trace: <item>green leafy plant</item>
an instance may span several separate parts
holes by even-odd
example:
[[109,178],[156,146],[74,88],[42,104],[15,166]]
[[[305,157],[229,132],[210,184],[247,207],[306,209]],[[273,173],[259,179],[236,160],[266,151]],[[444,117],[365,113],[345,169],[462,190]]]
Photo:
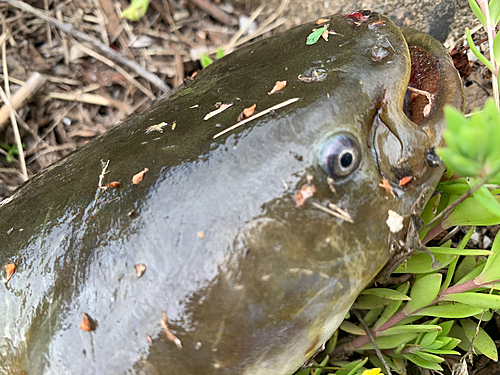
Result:
[[130,5],[122,12],[122,16],[127,19],[131,21],[139,21],[146,13],[149,6],[150,0],[132,0]]
[[[402,284],[384,288],[371,288],[362,292],[354,304],[354,309],[366,312],[362,320],[367,327],[373,342],[361,326],[346,319],[339,329],[356,337],[337,347],[338,331],[328,343],[326,351],[332,359],[314,366],[316,371],[342,367],[334,374],[343,375],[355,368],[354,375],[380,368],[402,373],[409,362],[421,367],[437,371],[442,370],[443,355],[461,354],[457,349],[481,354],[494,361],[499,360],[496,344],[482,327],[482,323],[490,320],[500,307],[500,231],[495,237],[491,250],[465,248],[477,226],[500,224],[500,126],[498,75],[500,56],[500,38],[496,38],[495,27],[500,20],[500,0],[469,0],[471,8],[487,32],[490,45],[490,59],[485,58],[473,43],[470,29],[465,31],[471,50],[492,72],[494,97],[486,102],[482,110],[475,110],[468,118],[454,108],[445,108],[446,129],[444,135],[447,147],[435,150],[447,166],[447,180],[440,183],[435,194],[428,203],[421,216],[425,224],[418,233],[424,244],[445,230],[455,226],[472,226],[456,248],[451,248],[451,241],[429,249],[439,263],[439,269],[434,269],[432,257],[427,253],[418,251],[396,269],[395,273],[406,274],[410,277]],[[369,359],[350,362],[334,360],[337,353],[356,352]],[[309,35],[308,44],[316,44],[321,34],[318,30]],[[365,363],[379,368],[365,371]]]
[[[0,142],[0,147],[8,153],[5,156],[6,160],[8,163],[12,163],[14,159],[13,160],[14,157],[19,155],[19,151],[17,145],[11,145]],[[22,145],[23,149],[25,148],[25,144],[23,142]]]
[[477,18],[485,29],[488,35],[488,39],[490,50],[490,59],[488,60],[478,49],[473,42],[471,33],[468,27],[466,30],[466,35],[469,46],[471,50],[479,60],[489,68],[492,73],[493,96],[496,106],[500,107],[498,79],[498,72],[500,57],[500,39],[496,38],[496,32],[495,27],[500,20],[500,0],[476,0],[469,0],[469,5]]
[[[214,62],[214,60],[204,53],[202,51],[200,58],[200,63],[203,69],[205,68]],[[216,53],[216,58],[217,60],[223,57],[224,57],[224,51],[220,46]]]

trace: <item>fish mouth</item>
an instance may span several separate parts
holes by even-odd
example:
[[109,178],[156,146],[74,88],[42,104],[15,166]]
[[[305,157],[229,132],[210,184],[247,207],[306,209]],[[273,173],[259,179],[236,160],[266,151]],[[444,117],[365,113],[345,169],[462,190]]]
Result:
[[405,186],[409,184],[421,184],[430,177],[441,164],[435,155],[434,148],[443,145],[443,133],[445,126],[443,110],[446,104],[463,110],[464,104],[463,88],[461,80],[445,47],[427,34],[412,29],[402,28],[402,32],[408,45],[408,52],[411,62],[411,70],[406,90],[401,90],[400,97],[384,99],[375,117],[372,130],[372,145],[377,167],[382,177],[395,186]]

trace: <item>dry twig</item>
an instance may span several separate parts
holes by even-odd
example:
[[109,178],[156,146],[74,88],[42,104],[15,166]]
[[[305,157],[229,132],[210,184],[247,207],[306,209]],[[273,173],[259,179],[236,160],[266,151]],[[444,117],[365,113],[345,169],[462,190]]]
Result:
[[[14,110],[18,110],[24,103],[28,101],[42,88],[47,79],[37,72],[31,74],[29,78],[21,88],[11,97],[10,104]],[[10,115],[10,107],[5,103],[0,110],[0,130],[3,129]]]
[[222,23],[228,25],[232,26],[237,24],[237,21],[233,17],[222,10],[214,4],[209,1],[205,0],[189,0],[194,4],[201,9],[205,11],[213,17]]
[[1,38],[2,40],[1,46],[2,50],[2,59],[3,71],[4,79],[5,91],[0,88],[0,94],[1,98],[4,102],[9,108],[10,112],[10,117],[18,150],[19,157],[19,161],[21,165],[21,169],[24,181],[28,179],[28,177],[22,144],[18,126],[16,121],[15,110],[11,104],[10,87],[8,71],[7,67],[6,54],[6,47],[5,40],[7,37],[7,33],[5,30],[5,19],[3,24],[4,31]]
[[121,55],[109,47],[100,42],[98,39],[77,30],[71,25],[66,23],[60,22],[56,19],[48,15],[43,11],[32,6],[20,0],[2,0],[5,2],[23,11],[31,13],[45,21],[50,23],[66,33],[71,35],[79,40],[89,43],[110,59],[128,67],[142,77],[146,79],[155,85],[164,92],[170,91],[170,87],[166,84],[156,75],[148,71],[137,63]]

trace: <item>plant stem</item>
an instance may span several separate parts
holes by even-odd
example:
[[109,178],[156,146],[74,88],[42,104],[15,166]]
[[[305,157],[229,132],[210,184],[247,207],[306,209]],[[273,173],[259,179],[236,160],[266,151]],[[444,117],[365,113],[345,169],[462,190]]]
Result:
[[485,16],[487,24],[486,29],[488,36],[489,45],[490,49],[490,62],[493,67],[492,76],[493,95],[497,108],[500,108],[500,99],[498,81],[498,68],[496,60],[495,62],[494,46],[493,44],[496,32],[494,28],[491,23],[490,15],[489,11],[488,0],[477,0],[478,3],[482,11]]

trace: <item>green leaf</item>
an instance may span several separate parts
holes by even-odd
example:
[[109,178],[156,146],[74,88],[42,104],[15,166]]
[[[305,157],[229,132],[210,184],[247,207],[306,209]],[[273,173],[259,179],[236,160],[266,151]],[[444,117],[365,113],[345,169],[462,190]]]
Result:
[[[377,355],[372,355],[368,357],[370,362],[375,368],[379,368],[383,369],[385,367],[384,366],[380,360]],[[392,370],[399,372],[403,369],[404,369],[404,365],[400,368],[386,355],[382,354],[383,357],[386,362]]]
[[[426,348],[433,344],[438,336],[441,330],[441,326],[436,326],[439,327],[439,330],[435,330],[432,332],[428,332],[425,334],[420,342],[420,346],[423,348]],[[437,349],[442,346],[442,342],[440,341],[438,342],[439,346],[431,349]]]
[[346,374],[348,375],[352,375],[356,374],[357,371],[368,361],[368,357],[365,358],[365,359],[360,362],[357,366],[353,367],[351,371]]
[[451,339],[449,343],[448,343],[444,346],[439,349],[442,350],[451,350],[455,348],[456,346],[460,344],[461,340],[458,338],[452,337],[448,337]]
[[225,56],[224,50],[220,47],[219,47],[216,53],[216,58],[219,59],[220,59]]
[[484,322],[491,320],[491,319],[493,316],[493,312],[489,310],[483,310],[482,312],[475,315],[474,316],[475,319],[481,320]]
[[441,366],[434,362],[428,361],[420,357],[415,354],[403,354],[403,356],[418,366],[429,369],[438,371],[442,371],[442,370]]
[[[500,20],[500,0],[490,0],[489,5],[490,17],[492,26],[493,25],[497,25]],[[497,62],[500,60],[496,60]]]
[[209,56],[202,52],[200,58],[200,63],[203,69],[212,64],[213,62],[213,61]]
[[[405,333],[407,334],[394,335],[390,336],[378,337],[375,338],[375,341],[379,349],[394,349],[401,345],[411,341],[418,337],[418,333]],[[369,342],[358,348],[358,350],[365,350],[374,348],[372,344]]]
[[[373,327],[373,329],[376,329],[383,325],[388,319],[398,311],[402,303],[402,300],[397,300],[393,302],[392,302],[386,306],[379,319]],[[406,295],[409,289],[409,282],[404,283],[398,286],[397,291]]]
[[500,279],[500,232],[498,232],[496,236],[492,245],[492,250],[494,255],[488,257],[487,261],[484,268],[482,272],[477,279],[478,283],[485,283],[493,281]]
[[[437,270],[432,267],[433,261],[429,254],[424,252],[420,253],[416,253],[409,259],[405,262],[400,265],[393,273],[417,273],[417,274],[434,272]],[[455,255],[443,254],[435,254],[435,258],[439,263],[439,268],[437,269],[443,268],[450,264],[456,257]]]
[[315,31],[314,31],[307,37],[306,44],[308,45],[312,45],[316,43],[319,39],[323,33],[327,28],[325,25],[324,27],[320,28]]
[[[330,356],[326,355],[322,362],[318,365],[323,367],[327,365],[329,358],[329,357]],[[321,374],[323,370],[324,369],[318,368],[314,370],[314,375],[321,375]]]
[[409,301],[403,310],[408,315],[413,312],[433,302],[437,295],[439,291],[441,284],[442,275],[438,273],[434,273],[423,277],[416,281],[411,290],[410,295],[411,301]]
[[399,292],[396,290],[391,289],[387,288],[371,288],[365,290],[361,292],[361,295],[374,295],[379,297],[388,299],[393,300],[410,300],[410,298],[404,293]]
[[442,300],[458,302],[472,306],[484,309],[488,309],[490,308],[495,310],[500,309],[500,295],[469,292],[460,293],[445,295],[441,297]]
[[438,336],[442,337],[444,339],[445,337],[443,336],[447,336],[450,330],[454,323],[454,321],[447,321],[439,324],[442,328],[442,330],[440,331]]
[[496,38],[496,36],[493,42],[493,46],[494,58],[497,63],[500,62],[500,38]]
[[336,371],[336,375],[347,375],[351,374],[352,370],[354,370],[354,373],[366,363],[368,358],[363,359],[365,360],[356,360],[349,363],[343,363],[339,365],[344,369]]
[[380,315],[384,309],[384,306],[378,308],[369,310],[366,314],[363,319],[365,323],[367,326],[371,326]]
[[[480,327],[479,328],[478,335],[474,341],[473,345],[475,349],[487,357],[494,361],[498,361],[498,352],[496,346],[494,342],[486,332]],[[470,319],[461,319],[460,322],[468,339],[472,341],[472,338],[475,336],[477,327],[477,323],[476,323]]]
[[[437,148],[436,151],[437,155],[441,158],[448,168],[461,175],[466,176],[477,176],[481,172],[482,168],[481,164],[470,159],[456,152],[450,148]],[[451,143],[449,139],[446,139],[447,144]]]
[[478,314],[482,313],[483,309],[459,303],[453,304],[446,304],[434,306],[427,307],[421,310],[413,313],[416,316],[431,316],[452,319],[469,317]]
[[405,325],[410,324],[416,321],[421,319],[421,318],[415,315],[410,315],[399,322],[395,325]]
[[442,182],[438,184],[438,189],[454,195],[459,195],[459,196],[467,192],[470,188],[469,184],[465,181],[461,181],[461,179],[459,180],[451,180]]
[[336,330],[332,337],[328,340],[326,344],[325,351],[327,353],[331,353],[334,349],[336,347],[338,336],[338,330]]
[[456,270],[454,275],[453,282],[455,284],[457,284],[457,282],[468,274],[473,270],[476,268],[476,261],[474,257],[465,257],[458,266]]
[[[441,288],[441,292],[445,291],[450,285],[453,278],[455,274],[455,272],[459,258],[458,256],[449,266],[448,271],[446,275],[445,281],[442,284]],[[463,250],[467,244],[475,230],[475,226],[472,226],[468,231],[464,237],[462,239],[457,247],[457,249]],[[474,259],[474,257],[467,257],[464,259]]]
[[[483,186],[473,194],[473,195],[481,205],[485,208],[492,214],[495,216],[500,217],[500,204],[497,200],[485,186]],[[471,188],[476,185],[477,185],[478,181],[476,179],[470,178],[471,184]]]
[[441,355],[460,355],[460,352],[452,350],[434,349],[424,349],[425,352]]
[[487,24],[485,16],[482,11],[480,7],[475,0],[469,0],[469,4],[473,12],[476,17],[485,28],[487,27]]
[[430,362],[439,363],[441,363],[445,360],[439,356],[438,356],[428,353],[421,351],[417,351],[414,353],[423,359],[426,360]]
[[463,350],[467,352],[470,348],[471,344],[470,341],[464,331],[462,327],[456,323],[452,328],[449,334],[452,337],[459,341],[458,347]]
[[494,253],[493,252],[489,250],[473,249],[464,249],[444,247],[430,247],[428,248],[432,253],[437,254],[441,254],[470,256],[486,256],[491,255]]
[[[466,275],[456,282],[456,285],[461,284],[465,282],[473,279],[481,274],[484,268],[484,263],[477,265],[475,268]],[[482,284],[480,283],[482,282],[478,281],[478,285]]]
[[479,203],[476,197],[469,197],[456,207],[452,214],[441,223],[443,229],[447,229],[453,226],[462,225],[470,226],[468,225],[485,226],[500,224],[500,218],[494,215]]
[[377,337],[380,337],[393,335],[397,335],[414,332],[420,333],[421,332],[436,332],[441,331],[441,327],[438,325],[404,325],[402,326],[394,326],[386,329],[377,333]]
[[139,21],[145,14],[149,6],[149,0],[132,0],[130,6],[124,10],[122,12],[122,16],[127,19],[131,21]]
[[[474,43],[472,39],[472,37],[469,28],[466,28],[466,35],[469,46],[471,50],[478,59],[486,66],[492,71],[494,70],[491,64],[481,53],[477,48]],[[473,0],[469,0],[469,2],[473,1],[476,2]]]
[[441,196],[440,194],[436,194],[436,195],[430,198],[427,204],[424,209],[420,215],[424,222],[426,224],[435,217],[437,208],[439,205],[440,200]]
[[[424,347],[426,351],[431,350],[436,350],[440,349],[444,345],[443,341],[439,338],[435,338],[430,344],[427,343],[431,340],[430,339],[422,340],[423,344],[421,343],[420,345],[423,349]],[[432,334],[432,332],[424,335],[424,337],[430,334]],[[427,345],[423,346],[425,345],[424,344],[429,344]],[[435,333],[438,334],[438,332]]]
[[392,302],[391,300],[372,295],[362,295],[357,298],[353,306],[354,308],[361,309],[365,309],[369,310],[385,306]]
[[348,333],[350,333],[356,335],[366,335],[365,331],[362,327],[358,326],[353,323],[346,320],[344,320],[339,327],[342,330]]

